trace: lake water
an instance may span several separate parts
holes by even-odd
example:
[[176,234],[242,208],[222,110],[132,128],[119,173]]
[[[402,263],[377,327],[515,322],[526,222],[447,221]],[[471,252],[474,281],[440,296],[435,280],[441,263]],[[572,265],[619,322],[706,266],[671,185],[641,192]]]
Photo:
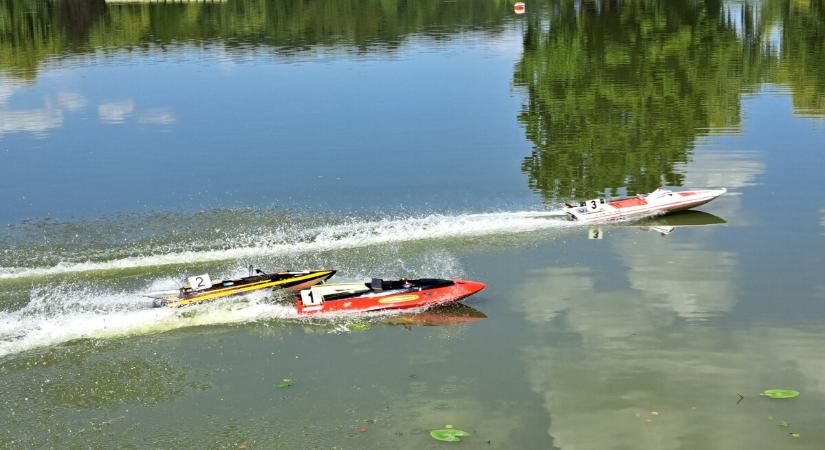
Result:
[[[428,433],[449,423],[471,434],[456,446],[471,448],[649,449],[822,448],[825,443],[825,281],[822,274],[825,234],[825,2],[819,1],[534,1],[521,16],[503,0],[434,1],[311,0],[303,2],[243,1],[172,3],[22,0],[0,3],[0,371],[0,448],[442,448]],[[335,267],[338,280],[411,277],[465,278],[487,282],[487,289],[464,301],[464,308],[307,321],[263,295],[180,310],[153,309],[145,291],[175,287],[189,275],[208,272],[213,279],[244,274],[250,263],[267,270]],[[730,193],[694,212],[652,222],[586,227],[537,216],[571,199],[650,192],[657,187],[727,187]],[[787,401],[759,397],[766,388],[797,389],[802,395]]]

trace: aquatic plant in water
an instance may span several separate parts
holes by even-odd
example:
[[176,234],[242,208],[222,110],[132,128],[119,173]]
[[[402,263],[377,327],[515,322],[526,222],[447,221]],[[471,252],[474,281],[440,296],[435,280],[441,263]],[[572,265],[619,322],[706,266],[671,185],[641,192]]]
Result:
[[447,442],[457,442],[461,440],[460,438],[470,436],[470,434],[462,430],[456,429],[451,425],[445,425],[444,429],[437,429],[430,432],[431,437],[437,440]]
[[794,398],[800,395],[799,391],[784,389],[769,389],[763,391],[760,395],[768,398],[777,399]]

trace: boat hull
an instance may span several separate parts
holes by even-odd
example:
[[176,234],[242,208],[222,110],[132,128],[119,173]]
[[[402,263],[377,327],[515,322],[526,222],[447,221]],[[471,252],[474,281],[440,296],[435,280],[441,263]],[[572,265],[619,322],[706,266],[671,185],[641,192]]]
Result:
[[708,203],[726,192],[725,188],[719,189],[699,190],[674,192],[663,190],[658,190],[648,195],[624,199],[609,200],[600,204],[591,203],[598,206],[593,212],[588,206],[570,207],[564,209],[572,220],[587,223],[596,223],[625,220],[663,214],[690,209]]
[[335,274],[335,270],[319,270],[298,273],[294,272],[287,272],[254,276],[232,280],[226,280],[214,283],[211,289],[175,295],[163,295],[157,296],[148,293],[147,296],[157,299],[153,306],[175,308],[198,304],[234,296],[242,295],[257,291],[282,290],[293,292],[299,291],[320,283],[324,282]]
[[394,291],[382,293],[371,292],[366,294],[335,300],[328,300],[319,305],[306,306],[299,300],[297,304],[297,311],[299,315],[307,315],[343,313],[359,313],[384,310],[398,310],[438,306],[459,301],[484,289],[485,283],[465,280],[453,280],[452,285],[440,287],[415,289],[404,291]]

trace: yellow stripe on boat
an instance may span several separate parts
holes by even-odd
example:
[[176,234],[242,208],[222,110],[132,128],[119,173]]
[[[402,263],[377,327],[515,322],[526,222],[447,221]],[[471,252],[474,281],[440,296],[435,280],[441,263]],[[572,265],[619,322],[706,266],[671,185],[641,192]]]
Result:
[[420,297],[416,294],[404,294],[400,295],[392,296],[381,299],[378,300],[378,303],[385,304],[390,304],[399,303],[416,300]]
[[321,278],[329,274],[333,271],[324,271],[322,272],[315,272],[298,277],[287,278],[282,280],[272,281],[264,281],[238,287],[229,287],[215,291],[205,295],[188,299],[184,299],[174,302],[168,303],[163,306],[170,307],[178,307],[187,305],[193,303],[198,303],[207,300],[241,293],[256,290],[263,289],[297,281],[303,281],[315,278]]

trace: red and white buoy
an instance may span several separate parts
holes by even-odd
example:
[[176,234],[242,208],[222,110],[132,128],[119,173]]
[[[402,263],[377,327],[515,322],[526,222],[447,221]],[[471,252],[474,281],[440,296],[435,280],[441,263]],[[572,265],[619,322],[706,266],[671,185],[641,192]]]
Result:
[[514,5],[514,10],[515,14],[520,15],[524,14],[526,11],[526,7],[524,2],[516,2]]

